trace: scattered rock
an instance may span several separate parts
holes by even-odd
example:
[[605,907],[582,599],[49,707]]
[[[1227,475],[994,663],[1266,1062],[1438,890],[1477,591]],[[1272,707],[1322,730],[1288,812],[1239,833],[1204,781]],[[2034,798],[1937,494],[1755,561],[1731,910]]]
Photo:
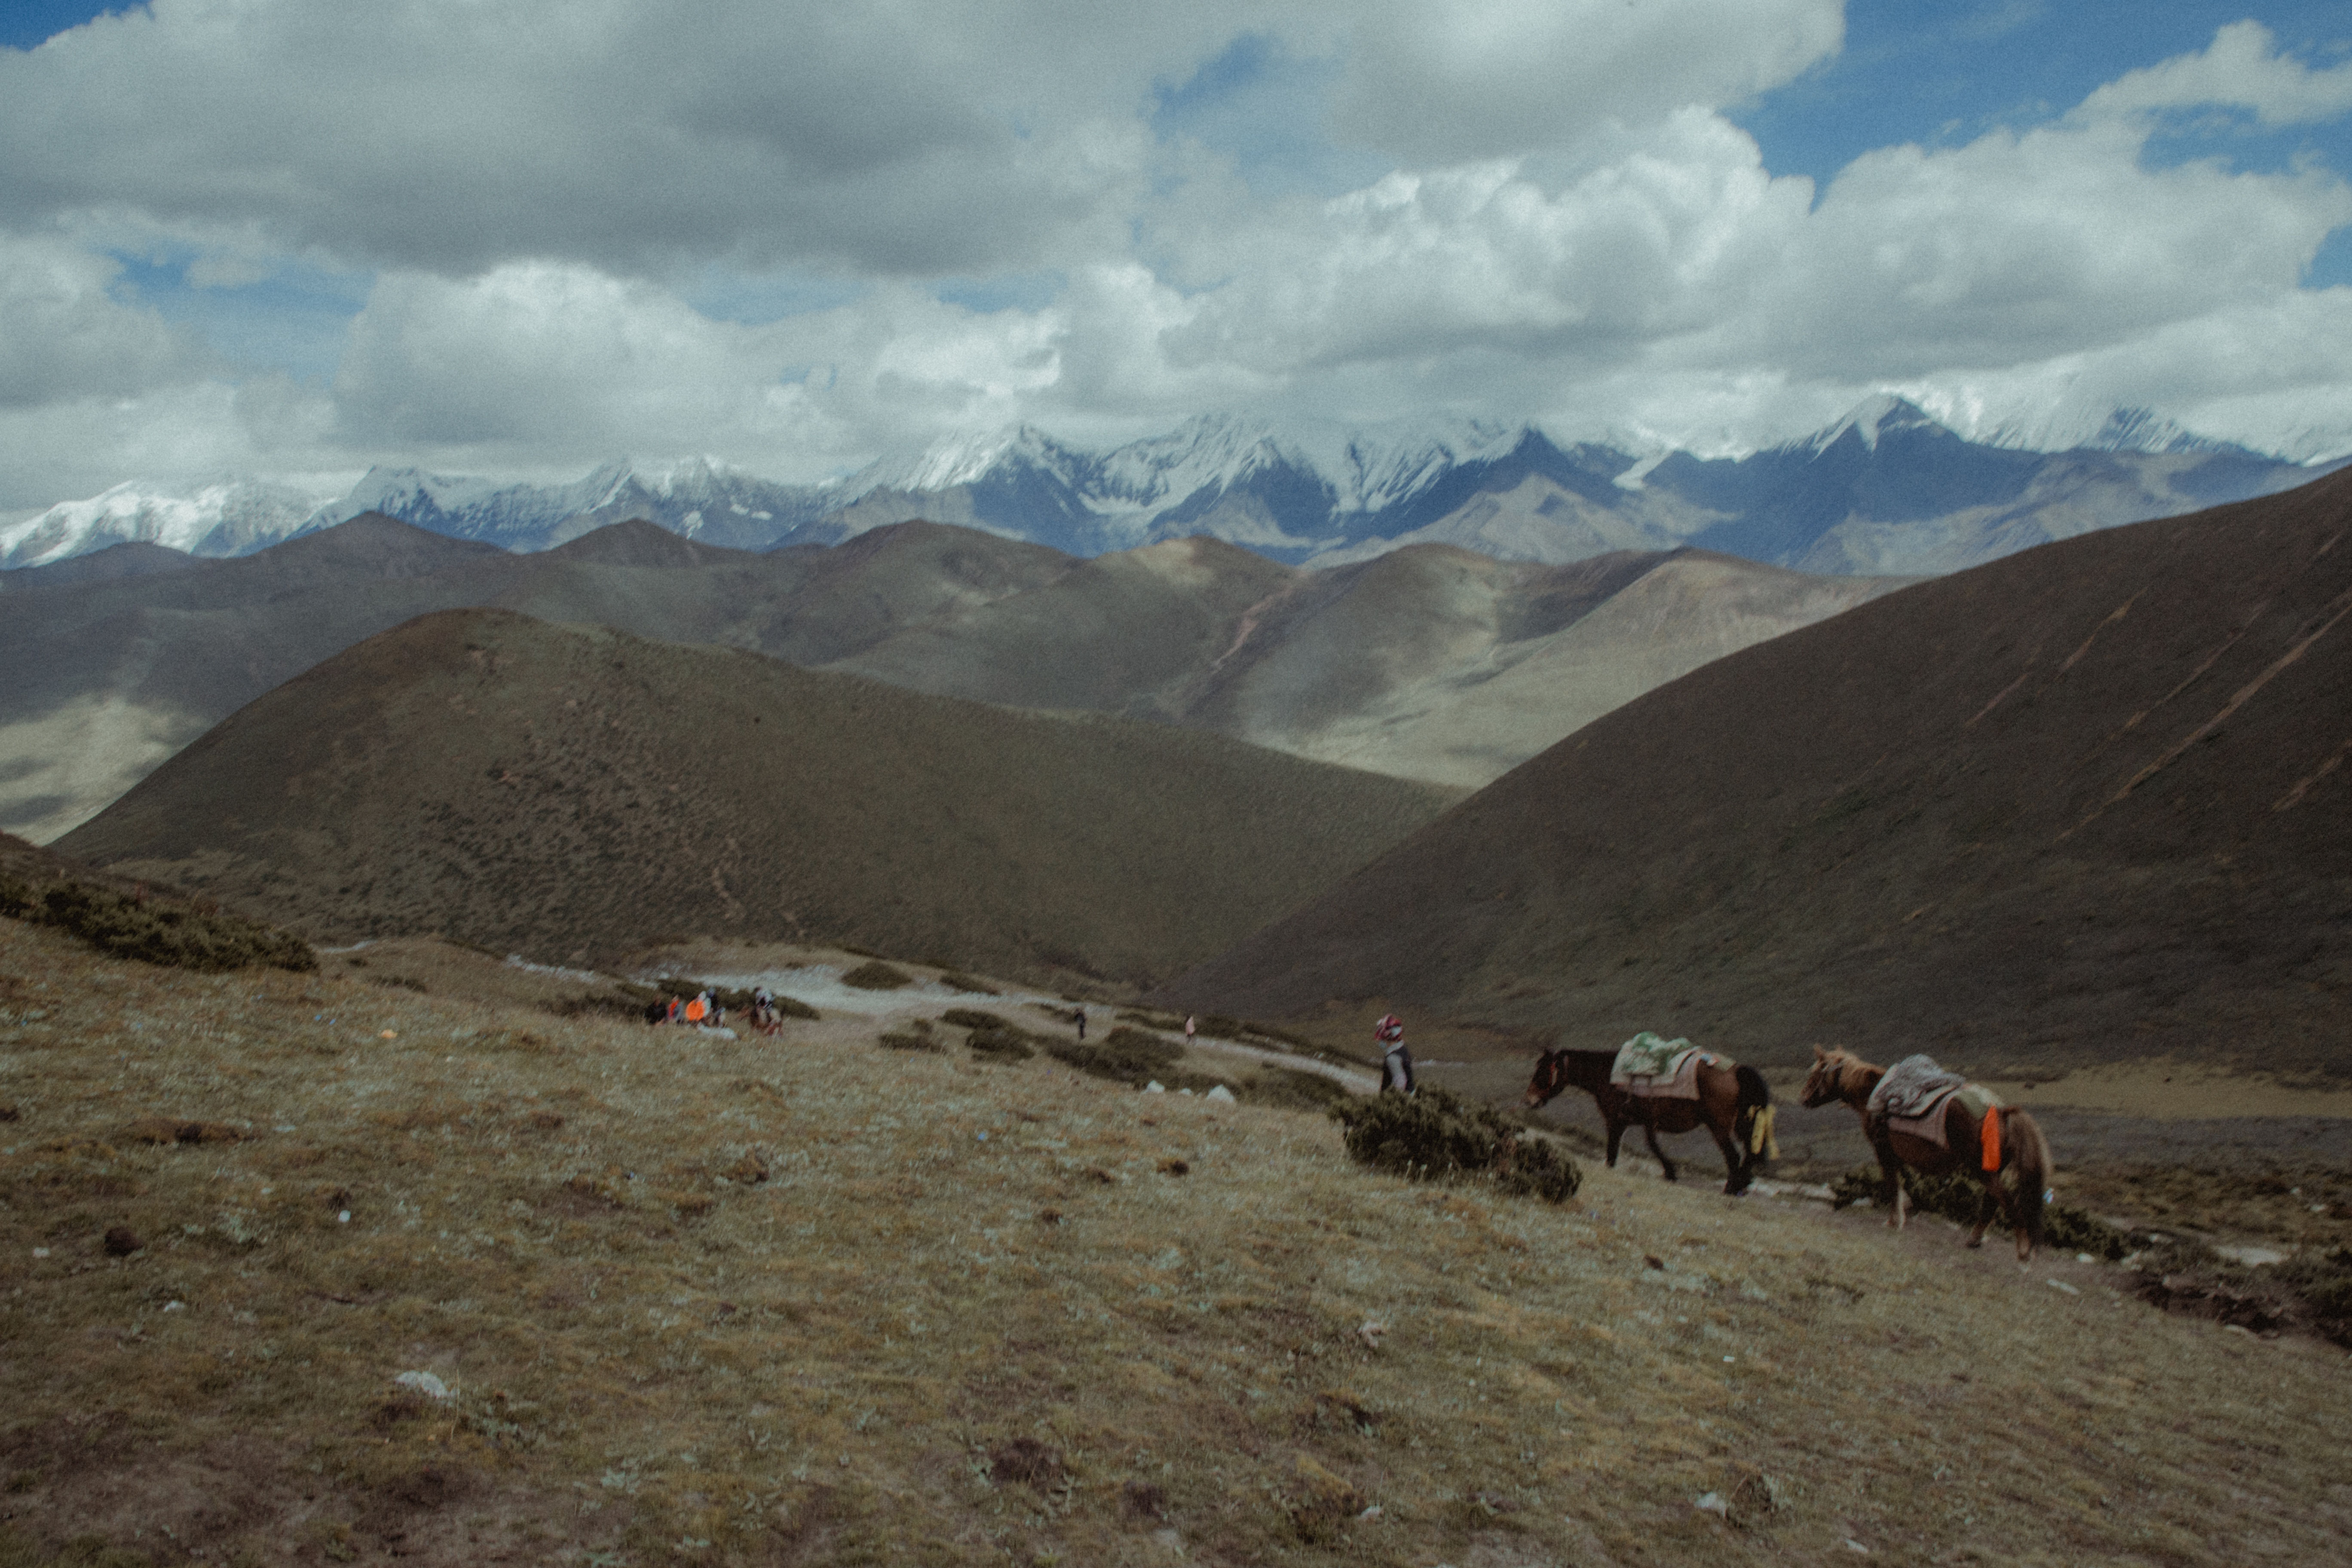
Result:
[[1122,1484],[1119,1492],[1121,1514],[1130,1520],[1163,1521],[1166,1516],[1167,1500],[1164,1489],[1155,1483],[1129,1480]]
[[755,1151],[750,1151],[721,1173],[730,1180],[743,1185],[758,1184],[770,1179],[770,1168],[765,1160]]
[[1219,1083],[1207,1090],[1204,1098],[1210,1100],[1226,1103],[1235,1103],[1235,1097],[1226,1086]]
[[1709,1491],[1694,1500],[1694,1506],[1697,1510],[1711,1512],[1727,1521],[1730,1513],[1729,1503],[1719,1492]]
[[395,1385],[438,1402],[447,1402],[452,1396],[451,1390],[440,1377],[431,1373],[423,1371],[405,1371],[395,1375],[393,1380]]
[[144,1244],[139,1237],[127,1226],[115,1226],[105,1232],[103,1239],[103,1248],[109,1256],[119,1258],[130,1256],[142,1249]]
[[1377,1352],[1381,1349],[1382,1338],[1388,1331],[1386,1325],[1375,1321],[1368,1321],[1356,1331],[1358,1336],[1370,1350]]

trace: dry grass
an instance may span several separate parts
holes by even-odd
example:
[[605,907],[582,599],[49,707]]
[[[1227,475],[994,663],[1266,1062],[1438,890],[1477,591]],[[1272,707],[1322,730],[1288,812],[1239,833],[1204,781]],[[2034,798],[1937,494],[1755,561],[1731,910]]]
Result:
[[[52,932],[0,921],[0,1563],[98,1560],[102,1547],[172,1562],[911,1563],[1477,1564],[1844,1561],[1852,1540],[1881,1562],[2221,1563],[2341,1560],[2352,1530],[2352,1377],[2340,1352],[2158,1315],[2114,1294],[2105,1269],[2011,1265],[1826,1213],[1596,1169],[1565,1206],[1409,1184],[1353,1167],[1328,1119],[1119,1089],[1040,1058],[1012,1066],[881,1049],[875,1037],[918,1014],[788,1025],[778,1040],[728,1040],[543,1012],[513,973],[438,949],[423,994],[340,973],[198,977],[104,960]],[[150,1116],[239,1130],[239,1141],[142,1142],[131,1129]],[[446,1404],[392,1382],[411,1370],[446,1381]],[[1709,1491],[1730,1500],[1735,1524],[1693,1505]],[[142,1245],[114,1257],[102,1238],[122,1227]]]

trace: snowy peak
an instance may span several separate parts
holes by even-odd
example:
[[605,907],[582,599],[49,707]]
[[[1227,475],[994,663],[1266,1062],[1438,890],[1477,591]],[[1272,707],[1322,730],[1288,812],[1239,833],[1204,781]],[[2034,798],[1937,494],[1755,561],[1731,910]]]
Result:
[[1850,435],[1856,437],[1865,450],[1875,452],[1882,434],[1921,429],[1954,434],[1916,405],[1898,395],[1880,393],[1864,400],[1835,424],[1800,443],[1790,444],[1820,454],[1825,452]]
[[268,545],[298,531],[324,498],[298,487],[237,477],[205,485],[189,493],[173,494],[130,480],[94,498],[59,503],[40,515],[0,531],[0,566],[10,568],[42,564],[129,542],[155,543],[194,555],[234,555]]

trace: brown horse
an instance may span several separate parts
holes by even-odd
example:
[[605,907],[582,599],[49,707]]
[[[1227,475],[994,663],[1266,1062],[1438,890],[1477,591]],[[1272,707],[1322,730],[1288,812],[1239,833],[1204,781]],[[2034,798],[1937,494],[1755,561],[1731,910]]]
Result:
[[1676,1180],[1676,1167],[1659,1145],[1658,1133],[1685,1133],[1703,1125],[1712,1133],[1727,1163],[1727,1194],[1743,1192],[1749,1184],[1760,1158],[1753,1150],[1756,1118],[1771,1105],[1770,1090],[1759,1072],[1750,1067],[1698,1066],[1696,1077],[1699,1095],[1696,1100],[1634,1095],[1610,1081],[1616,1052],[1559,1049],[1541,1053],[1525,1096],[1529,1109],[1543,1106],[1568,1088],[1582,1089],[1592,1095],[1606,1125],[1608,1166],[1615,1167],[1622,1135],[1628,1125],[1639,1125],[1667,1181]]
[[[2047,1142],[2033,1119],[2021,1108],[1996,1107],[1988,1114],[1999,1120],[1997,1169],[1985,1170],[1983,1125],[1957,1095],[1946,1100],[1943,1123],[1947,1147],[1892,1129],[1868,1113],[1868,1100],[1886,1070],[1845,1052],[1815,1047],[1815,1061],[1800,1097],[1808,1109],[1842,1100],[1857,1112],[1880,1163],[1885,1190],[1892,1193],[1891,1227],[1901,1229],[1906,1222],[1907,1199],[1899,1177],[1902,1165],[1932,1176],[1965,1172],[1986,1188],[1977,1222],[1966,1246],[1979,1247],[1997,1209],[2013,1228],[2020,1265],[2027,1263],[2043,1238],[2044,1204],[2052,1161]],[[2014,1172],[2013,1186],[2000,1180],[2003,1172]]]

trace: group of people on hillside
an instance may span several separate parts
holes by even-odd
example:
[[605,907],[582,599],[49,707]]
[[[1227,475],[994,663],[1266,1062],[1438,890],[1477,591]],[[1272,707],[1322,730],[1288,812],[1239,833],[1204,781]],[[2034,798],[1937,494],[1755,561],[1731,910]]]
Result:
[[[724,1028],[728,1014],[726,1006],[707,987],[690,998],[674,994],[648,1004],[646,1020],[653,1026],[671,1025],[711,1028]],[[752,991],[749,1023],[762,1033],[772,1035],[781,1025],[774,994],[762,985]]]

